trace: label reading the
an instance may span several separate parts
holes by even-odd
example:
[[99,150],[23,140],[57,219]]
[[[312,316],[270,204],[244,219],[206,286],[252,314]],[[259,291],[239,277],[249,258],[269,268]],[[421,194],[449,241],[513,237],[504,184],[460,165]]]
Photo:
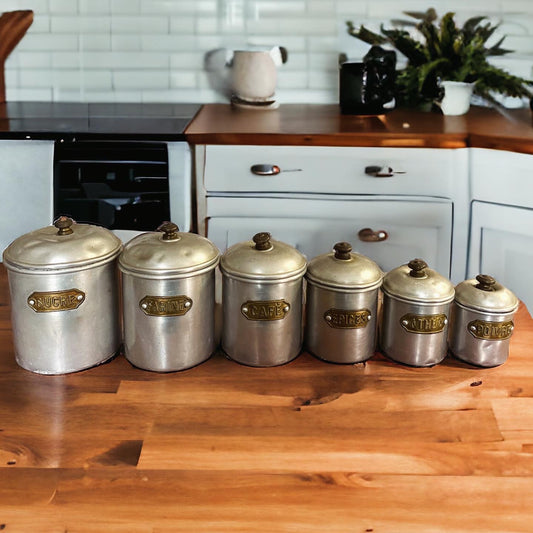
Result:
[[241,305],[241,313],[249,320],[262,321],[271,321],[284,319],[290,309],[289,303],[282,299],[278,300],[258,301],[248,301]]
[[474,320],[468,324],[468,330],[475,338],[483,340],[505,340],[510,338],[514,328],[514,324],[512,320],[503,322],[492,322],[480,320]]
[[166,297],[150,296],[145,296],[139,303],[140,308],[146,315],[163,317],[174,316],[183,316],[189,311],[193,303],[192,299],[183,295]]
[[57,291],[39,292],[37,291],[32,293],[27,300],[28,305],[35,311],[39,313],[73,310],[78,308],[82,304],[85,299],[85,293],[77,289],[68,289],[70,290]]
[[367,325],[371,317],[371,313],[368,309],[354,310],[347,310],[331,308],[324,313],[324,319],[329,327],[340,329],[348,329],[365,328]]
[[400,322],[401,326],[407,331],[413,333],[428,334],[439,333],[443,331],[448,322],[446,314],[423,315],[411,314],[407,314],[401,317]]

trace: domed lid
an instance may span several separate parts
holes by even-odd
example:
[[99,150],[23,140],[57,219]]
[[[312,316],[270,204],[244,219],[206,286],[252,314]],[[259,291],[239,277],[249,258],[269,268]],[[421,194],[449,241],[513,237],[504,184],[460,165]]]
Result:
[[348,242],[340,242],[335,244],[333,252],[317,256],[309,262],[306,275],[307,279],[317,283],[336,288],[348,288],[358,289],[375,287],[380,285],[383,277],[383,273],[377,264],[366,256],[355,253],[351,253],[352,247]]
[[227,249],[221,259],[221,269],[223,273],[235,277],[248,279],[277,280],[301,276],[305,273],[307,263],[305,257],[295,248],[283,242],[272,240],[269,233],[264,232],[255,234],[252,240],[236,244]]
[[441,275],[437,272],[427,267],[427,264],[421,259],[414,259],[407,264],[392,270],[386,274],[383,280],[383,291],[388,294],[396,297],[402,299],[415,302],[444,303],[452,300],[454,296],[454,286],[449,280]]
[[87,224],[77,224],[72,219],[62,216],[57,219],[53,225],[38,229],[23,235],[14,240],[5,250],[3,254],[3,260],[8,268],[26,270],[61,270],[82,268],[96,263],[109,261],[120,253],[122,246],[122,241],[109,230],[99,226]]
[[197,234],[183,232],[179,232],[177,225],[171,222],[164,222],[156,232],[146,232],[135,237],[128,242],[119,258],[119,268],[125,272],[160,277],[179,277],[193,273],[197,274],[215,268],[219,260],[220,252],[210,240]]
[[519,303],[518,298],[510,290],[506,288],[489,275],[480,274],[474,279],[466,280],[458,284],[455,289],[455,298],[456,302],[466,307],[482,311],[495,312],[502,312],[502,313],[515,311]]

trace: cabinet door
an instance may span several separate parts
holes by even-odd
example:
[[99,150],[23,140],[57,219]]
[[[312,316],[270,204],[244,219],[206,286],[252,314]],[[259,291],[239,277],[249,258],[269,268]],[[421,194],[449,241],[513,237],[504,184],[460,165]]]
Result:
[[20,140],[0,140],[0,250],[3,251],[9,243],[19,236],[32,230],[51,224],[53,215],[53,155],[54,141]]
[[[273,238],[293,245],[309,258],[331,251],[336,242],[346,241],[351,243],[354,251],[372,258],[385,272],[420,256],[432,268],[449,277],[452,218],[452,203],[444,201],[427,202],[359,200],[349,201],[305,200],[299,199],[218,198],[210,200],[209,211],[215,215],[208,220],[208,237],[223,251],[233,244],[251,239],[256,232],[269,231]],[[374,231],[378,240],[362,240],[369,237],[359,233],[366,227]],[[224,216],[240,212],[240,216]]]
[[469,257],[468,275],[471,279],[480,273],[489,274],[515,293],[527,306],[529,310],[533,312],[533,286],[530,280],[533,267],[533,209],[527,209],[481,202],[472,202],[472,213],[471,238]]

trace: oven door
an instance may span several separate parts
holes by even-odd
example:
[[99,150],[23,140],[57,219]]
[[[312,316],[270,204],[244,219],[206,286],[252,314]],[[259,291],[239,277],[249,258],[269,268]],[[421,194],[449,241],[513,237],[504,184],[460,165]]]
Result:
[[124,242],[140,232],[155,230],[163,221],[172,220],[178,225],[181,231],[189,231],[191,220],[191,177],[190,150],[186,142],[149,142],[106,140],[75,140],[56,143],[54,161],[54,211],[56,216],[68,215],[78,222],[97,224],[113,230]]

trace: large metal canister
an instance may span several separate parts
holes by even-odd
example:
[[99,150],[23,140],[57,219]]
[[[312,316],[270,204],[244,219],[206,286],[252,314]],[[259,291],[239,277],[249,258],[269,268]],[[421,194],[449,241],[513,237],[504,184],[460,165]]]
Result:
[[450,351],[458,358],[473,365],[484,367],[491,367],[503,364],[508,359],[510,340],[514,327],[513,319],[519,303],[518,298],[509,290],[488,275],[480,274],[474,279],[463,281],[455,287],[455,297],[452,307],[452,315],[450,327],[449,344]]
[[408,365],[419,367],[432,366],[442,361],[447,353],[447,339],[450,304],[454,297],[454,287],[449,280],[427,266],[422,259],[414,259],[407,264],[392,270],[384,276],[382,288],[383,298],[380,337],[380,350],[392,360]]
[[347,241],[335,244],[333,252],[317,256],[309,262],[305,276],[307,281],[305,344],[309,352],[322,359],[330,362],[347,364],[363,362],[373,356],[376,348],[378,291],[383,279],[383,273],[376,263],[363,255],[351,253],[352,247]]
[[18,238],[5,249],[3,258],[8,274],[12,308],[12,321],[16,359],[19,365],[30,371],[43,374],[63,374],[82,370],[97,365],[112,357],[120,348],[121,338],[118,303],[119,291],[116,260],[122,248],[122,243],[110,230],[93,225],[77,224],[67,217],[60,217],[53,225],[33,231]]
[[163,372],[178,371],[198,365],[210,357],[216,348],[215,327],[215,269],[219,261],[220,252],[210,240],[196,234],[180,232],[175,224],[169,222],[161,225],[158,232],[149,232],[136,236],[126,244],[119,258],[119,267],[122,273],[124,336],[125,357],[135,366],[147,370]]
[[237,244],[229,248],[221,257],[223,317],[222,347],[226,354],[237,362],[251,366],[264,367],[276,366],[289,362],[300,353],[303,338],[302,321],[303,278],[306,268],[306,258],[293,247],[283,242],[272,240],[269,233],[259,233],[253,236],[253,240]]

